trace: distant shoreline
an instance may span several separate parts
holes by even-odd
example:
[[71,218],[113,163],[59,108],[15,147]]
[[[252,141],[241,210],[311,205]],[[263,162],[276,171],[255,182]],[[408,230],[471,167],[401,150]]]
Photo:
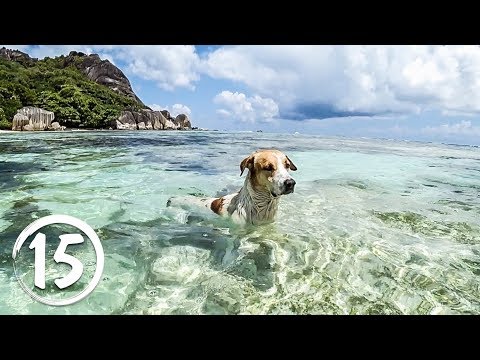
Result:
[[0,133],[35,133],[52,132],[56,132],[60,133],[63,132],[82,131],[125,131],[123,130],[112,130],[94,129],[90,130],[84,129],[70,129],[66,130],[60,130],[56,131],[52,130],[53,131],[44,130],[28,131],[8,130],[0,130]]
[[184,130],[172,129],[156,130],[152,129],[144,130],[130,130],[108,129],[79,129],[71,128],[73,129],[57,130],[58,131],[52,130],[40,130],[30,131],[8,130],[0,130],[0,133],[53,133],[76,132],[90,132],[88,131],[103,132],[107,131],[116,132],[127,132],[131,131],[142,132],[148,132],[152,131],[157,132],[212,132],[217,132],[220,130],[212,129],[213,130],[207,129],[202,130],[198,129]]

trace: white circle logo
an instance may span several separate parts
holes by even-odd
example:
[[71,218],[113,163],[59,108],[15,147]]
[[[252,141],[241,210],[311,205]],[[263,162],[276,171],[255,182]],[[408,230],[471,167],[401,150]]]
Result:
[[[12,255],[14,262],[14,272],[23,290],[35,300],[48,305],[57,306],[63,306],[75,303],[83,299],[91,293],[100,281],[103,272],[104,264],[104,254],[102,245],[96,233],[88,224],[81,220],[71,216],[65,215],[50,215],[36,220],[26,227],[19,235],[14,245]],[[43,297],[33,292],[31,288],[27,286],[17,272],[16,261],[21,248],[27,238],[43,227],[53,224],[66,224],[74,227],[82,231],[88,238],[91,242],[96,254],[96,268],[91,280],[85,288],[77,294],[69,298],[55,299]],[[54,281],[55,285],[62,290],[76,283],[81,277],[83,273],[83,265],[81,261],[73,256],[65,253],[68,245],[73,244],[79,244],[84,242],[83,236],[78,233],[74,234],[70,233],[59,236],[60,242],[53,257],[56,263],[64,263],[71,266],[70,272],[65,276]],[[35,269],[34,286],[40,289],[45,289],[45,276],[46,238],[45,234],[39,232],[31,242],[29,248],[35,251],[34,271]]]

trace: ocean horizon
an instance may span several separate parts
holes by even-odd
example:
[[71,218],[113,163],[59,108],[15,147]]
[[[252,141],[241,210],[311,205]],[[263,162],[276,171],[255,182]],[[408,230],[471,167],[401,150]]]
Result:
[[[309,137],[309,136],[323,138],[359,140],[379,140],[405,142],[414,142],[426,144],[447,145],[480,148],[480,141],[478,144],[463,142],[453,142],[450,140],[440,141],[442,140],[434,140],[403,138],[377,137],[371,136],[351,136],[336,134],[338,135],[331,135],[319,133],[311,133],[311,134],[295,131],[288,131],[280,130],[276,132],[275,131],[255,130],[229,130],[207,129],[201,130],[165,130],[169,132],[183,131],[204,132],[213,132],[223,134],[250,133],[278,134],[295,136],[298,135]],[[161,130],[128,130],[94,129],[87,129],[71,128],[62,131],[67,132],[110,132],[115,133],[122,132],[126,133],[135,132],[148,132],[163,131]],[[0,133],[19,133],[19,131],[7,130],[0,130]]]

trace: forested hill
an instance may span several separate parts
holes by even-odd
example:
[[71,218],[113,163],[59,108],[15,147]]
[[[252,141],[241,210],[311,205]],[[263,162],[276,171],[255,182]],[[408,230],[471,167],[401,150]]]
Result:
[[0,128],[12,129],[12,120],[18,109],[27,106],[35,106],[55,113],[55,121],[70,128],[80,127],[93,128],[108,128],[111,122],[117,118],[123,110],[137,110],[147,108],[134,93],[127,78],[121,71],[107,60],[102,60],[96,55],[86,55],[82,53],[72,52],[67,56],[62,56],[40,60],[31,58],[26,54],[19,51],[2,48],[0,52]]

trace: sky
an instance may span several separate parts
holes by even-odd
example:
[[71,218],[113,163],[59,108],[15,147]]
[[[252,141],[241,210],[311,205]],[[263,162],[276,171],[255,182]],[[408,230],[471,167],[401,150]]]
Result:
[[285,132],[337,136],[402,139],[474,145],[480,145],[480,46],[460,46],[386,45],[382,46],[338,45],[260,45],[244,46],[142,45],[116,46],[100,45],[4,45],[8,48],[21,50],[38,59],[67,54],[72,50],[99,54],[102,59],[107,59],[121,69],[129,79],[135,92],[145,104],[155,110],[168,109],[172,114],[185,113],[190,117],[193,126],[219,130]]

